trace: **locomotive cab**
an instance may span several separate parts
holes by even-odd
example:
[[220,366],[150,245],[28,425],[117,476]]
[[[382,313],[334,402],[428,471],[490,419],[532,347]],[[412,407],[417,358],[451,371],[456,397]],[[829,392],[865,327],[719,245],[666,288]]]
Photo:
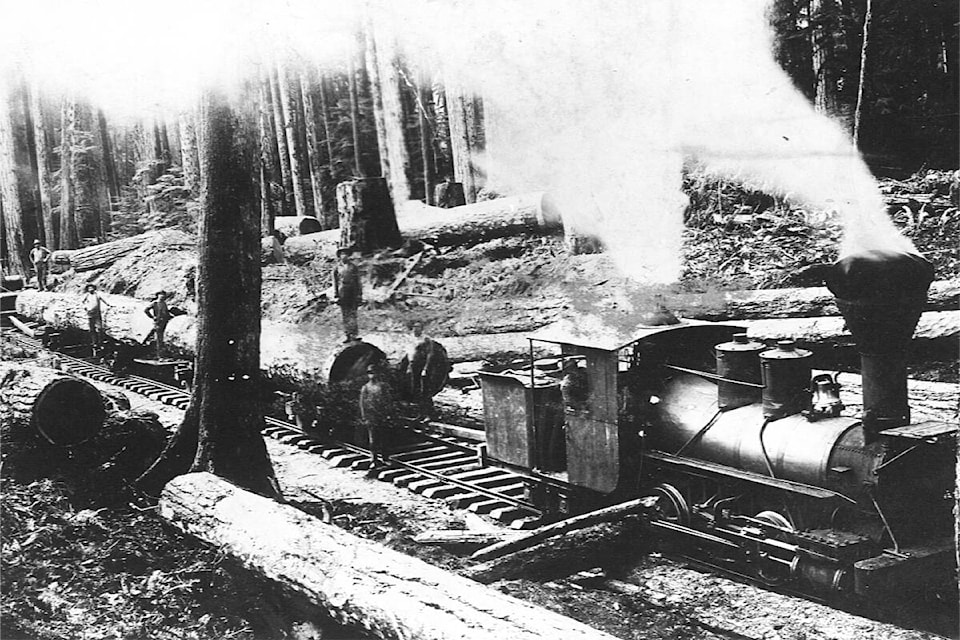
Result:
[[[641,326],[625,332],[605,327],[561,322],[530,336],[530,356],[527,362],[481,371],[488,456],[506,465],[526,469],[541,477],[549,476],[575,489],[554,494],[529,496],[534,503],[546,510],[573,513],[632,496],[636,490],[642,437],[654,413],[661,367],[668,353],[675,364],[701,369],[712,352],[712,344],[726,340],[742,329],[734,325],[689,321],[669,325]],[[548,357],[534,358],[534,347],[554,351]]]

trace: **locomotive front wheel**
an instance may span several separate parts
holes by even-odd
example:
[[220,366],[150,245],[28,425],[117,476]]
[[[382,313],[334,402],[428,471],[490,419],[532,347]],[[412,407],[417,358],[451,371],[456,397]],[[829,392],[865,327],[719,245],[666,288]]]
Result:
[[664,520],[686,526],[690,524],[690,509],[686,500],[678,489],[673,485],[666,483],[662,483],[652,488],[646,495],[657,498],[657,511],[660,517]]

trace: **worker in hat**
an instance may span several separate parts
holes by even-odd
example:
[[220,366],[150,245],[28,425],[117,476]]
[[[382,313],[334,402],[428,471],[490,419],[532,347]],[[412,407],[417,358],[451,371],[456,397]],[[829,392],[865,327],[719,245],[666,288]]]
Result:
[[103,306],[110,306],[98,291],[96,285],[89,283],[84,288],[84,295],[82,299],[83,304],[88,320],[88,326],[91,338],[92,352],[94,356],[98,356],[101,345],[101,336],[103,332]]
[[352,248],[342,248],[337,251],[338,262],[333,273],[335,297],[334,301],[341,307],[346,342],[357,340],[359,335],[357,315],[357,310],[362,302],[362,288],[359,269],[352,261]]
[[46,290],[47,286],[48,263],[52,253],[43,245],[40,240],[34,240],[33,247],[29,253],[29,259],[36,273],[38,286],[38,289],[42,291]]
[[164,347],[164,342],[165,330],[168,323],[172,316],[167,303],[167,293],[162,290],[157,292],[154,299],[145,309],[145,314],[153,320],[154,325],[152,330],[144,339],[142,343],[144,344],[149,340],[151,336],[155,336],[156,350],[156,356],[157,360],[161,360]]
[[390,420],[394,413],[394,403],[391,391],[386,381],[382,378],[380,367],[376,364],[370,364],[367,368],[368,380],[361,389],[359,403],[361,422],[366,429],[371,457],[371,467],[377,467],[378,460],[385,463],[384,450],[384,436]]

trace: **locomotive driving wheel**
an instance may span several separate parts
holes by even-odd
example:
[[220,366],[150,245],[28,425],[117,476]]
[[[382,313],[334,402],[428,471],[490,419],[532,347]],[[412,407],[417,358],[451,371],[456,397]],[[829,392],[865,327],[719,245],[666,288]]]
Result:
[[[779,586],[784,584],[792,578],[796,569],[797,557],[781,557],[770,551],[761,551],[759,557],[755,559],[757,576],[766,584],[772,586]],[[757,513],[753,519],[787,531],[795,531],[794,527],[786,517],[775,511],[768,511]]]
[[658,500],[656,510],[661,519],[681,525],[689,525],[691,512],[688,503],[680,491],[673,485],[666,483],[656,485],[645,494]]

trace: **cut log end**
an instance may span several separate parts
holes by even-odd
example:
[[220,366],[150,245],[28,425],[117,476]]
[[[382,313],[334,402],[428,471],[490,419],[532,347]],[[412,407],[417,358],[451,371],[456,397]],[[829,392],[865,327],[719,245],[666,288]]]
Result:
[[52,382],[44,388],[35,401],[32,418],[34,426],[41,435],[53,445],[70,445],[82,442],[96,435],[102,426],[106,417],[106,411],[101,394],[91,385],[79,379],[63,378]]

